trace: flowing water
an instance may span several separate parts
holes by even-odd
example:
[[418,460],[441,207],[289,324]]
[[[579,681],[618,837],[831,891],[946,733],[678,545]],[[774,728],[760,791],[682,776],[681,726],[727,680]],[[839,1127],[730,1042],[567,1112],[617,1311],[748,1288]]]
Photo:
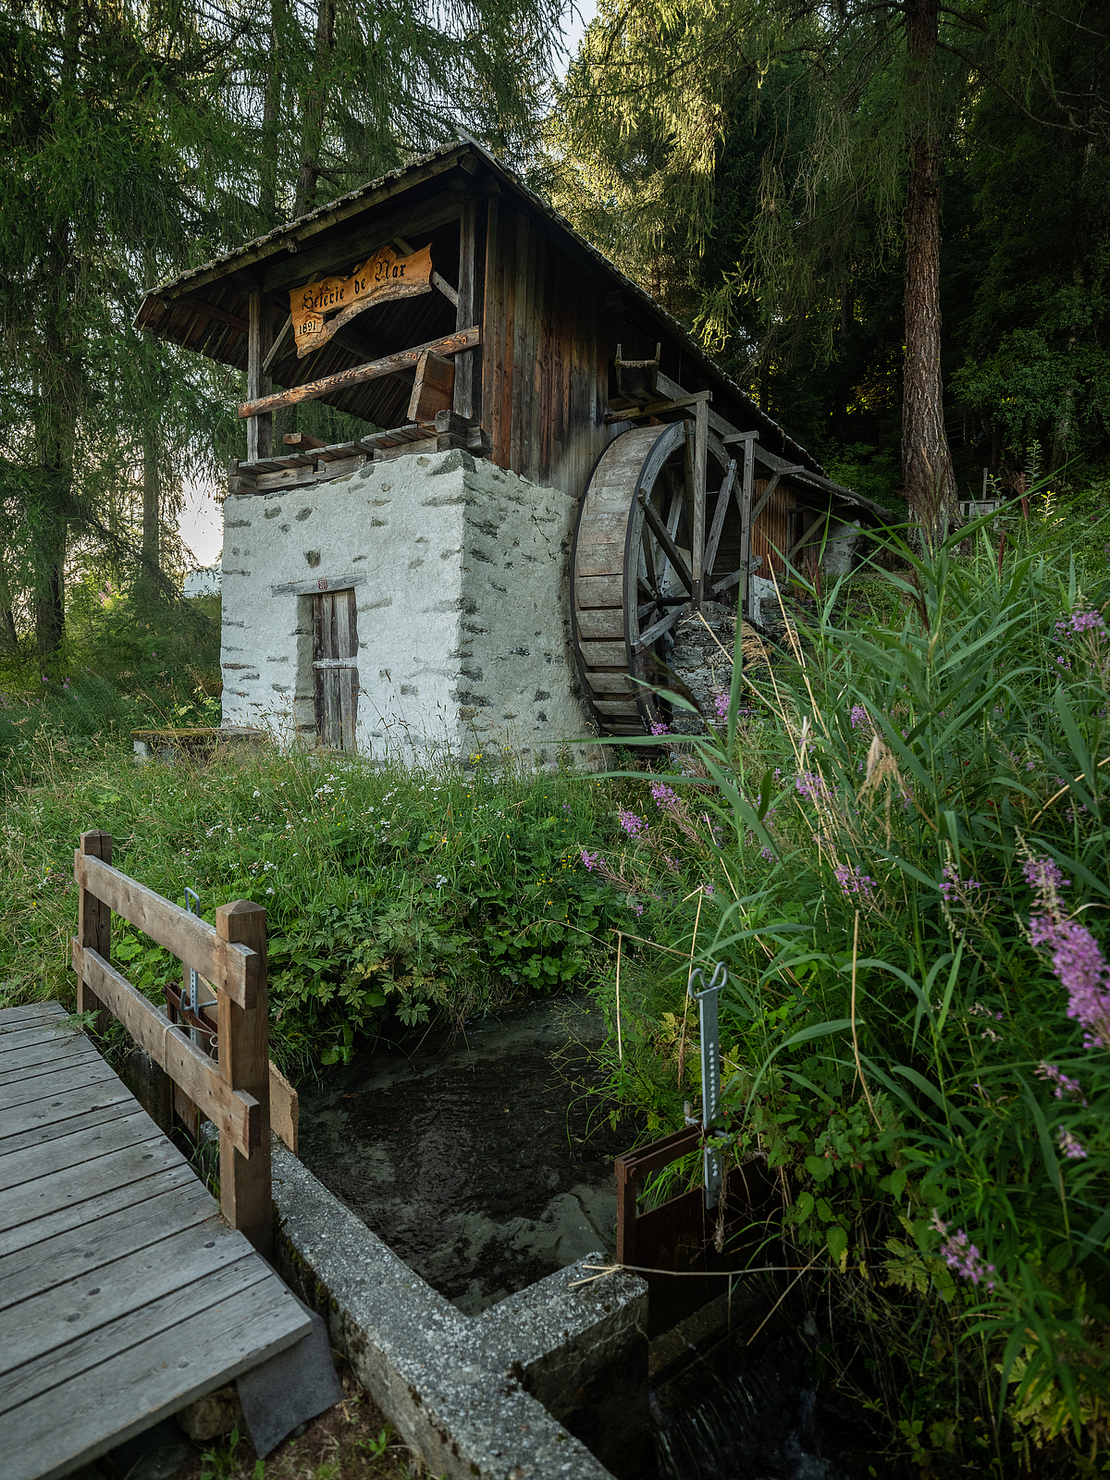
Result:
[[784,1329],[748,1348],[744,1335],[719,1337],[692,1350],[689,1364],[654,1379],[649,1395],[659,1480],[848,1480],[849,1476],[868,1473],[867,1447],[870,1436],[860,1417],[823,1396],[805,1370],[810,1343],[790,1330]]
[[591,1252],[614,1250],[616,1208],[613,1157],[633,1145],[639,1125],[629,1117],[610,1125],[608,1104],[596,1093],[604,1079],[590,1055],[605,1038],[605,1022],[581,997],[546,1000],[512,1014],[466,1024],[465,1033],[413,1035],[407,1042],[360,1052],[349,1064],[326,1069],[320,1082],[301,1086],[300,1155],[305,1164],[407,1264],[470,1315]]

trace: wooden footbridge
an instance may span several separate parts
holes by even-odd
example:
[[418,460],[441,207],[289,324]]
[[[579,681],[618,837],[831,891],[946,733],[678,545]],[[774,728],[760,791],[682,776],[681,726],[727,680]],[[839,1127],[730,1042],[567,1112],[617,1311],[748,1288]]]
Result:
[[[233,1081],[249,1071],[265,1102],[266,1036],[264,912],[245,912],[253,930],[262,916],[262,951],[250,950],[192,916],[136,885],[93,853],[111,854],[107,834],[85,834],[75,871],[82,888],[80,933],[73,943],[84,1009],[112,1010],[221,1131],[221,1211],[186,1161],[57,1002],[0,1010],[0,1471],[6,1480],[46,1480],[69,1473],[307,1335],[310,1320],[258,1251],[271,1238],[268,1107]],[[111,903],[194,967],[247,1002],[245,1013],[260,1013],[234,1051],[234,999],[219,990],[219,1016],[228,1047],[217,1064],[109,965]]]

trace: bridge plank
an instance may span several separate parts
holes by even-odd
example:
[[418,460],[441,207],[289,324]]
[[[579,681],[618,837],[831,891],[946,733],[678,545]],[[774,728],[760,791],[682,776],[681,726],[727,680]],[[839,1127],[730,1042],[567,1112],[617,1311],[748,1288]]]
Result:
[[[56,1209],[41,1216],[0,1231],[0,1259],[5,1259],[28,1248],[33,1248],[70,1229],[90,1225],[120,1209],[137,1209],[145,1202],[167,1190],[197,1181],[189,1165],[179,1158],[148,1175],[135,1178]],[[119,1162],[126,1152],[105,1160]]]
[[[310,1329],[307,1316],[300,1328],[290,1329],[288,1310],[293,1300],[274,1274],[255,1278],[257,1267],[266,1268],[252,1250],[252,1259],[235,1266],[242,1289],[217,1297],[217,1303],[189,1315],[184,1292],[177,1292],[168,1303],[177,1307],[162,1329],[146,1339],[127,1340],[124,1348],[76,1376],[63,1380],[19,1407],[4,1419],[9,1466],[5,1480],[53,1480],[73,1471],[75,1453],[86,1463],[299,1340]],[[139,1320],[125,1324],[121,1337],[148,1321],[154,1310],[148,1306]],[[114,1425],[110,1435],[104,1436],[105,1425]],[[58,1424],[58,1414],[65,1414],[65,1424]],[[200,1289],[205,1290],[213,1281],[205,1280]]]
[[64,1090],[49,1098],[32,1101],[6,1111],[0,1124],[0,1150],[4,1153],[22,1148],[27,1132],[40,1131],[42,1140],[70,1134],[72,1127],[69,1122],[77,1117],[86,1117],[94,1114],[102,1122],[126,1112],[126,1107],[134,1104],[133,1097],[117,1076],[113,1081],[107,1080],[69,1090]]
[[251,1247],[244,1237],[234,1238],[213,1207],[203,1224],[179,1229],[168,1219],[164,1233],[173,1240],[171,1246],[162,1241],[130,1249],[107,1266],[87,1274],[83,1272],[23,1301],[12,1313],[13,1328],[0,1348],[0,1414],[12,1405],[26,1381],[17,1370],[109,1324],[183,1285],[202,1278],[210,1269],[227,1267],[250,1256]]
[[88,1057],[84,1050],[89,1046],[85,1039],[77,1037],[70,1039],[55,1033],[51,1039],[29,1046],[20,1053],[16,1062],[7,1063],[4,1056],[0,1055],[0,1075],[10,1078],[32,1076],[17,1073],[20,1069],[27,1070],[41,1065],[37,1072],[50,1072],[53,1068]]
[[[72,1278],[76,1269],[84,1277],[121,1257],[126,1250],[142,1249],[193,1225],[212,1218],[215,1204],[207,1189],[195,1178],[183,1184],[167,1186],[156,1196],[137,1206],[120,1207],[104,1216],[39,1241],[0,1262],[0,1310],[50,1290]],[[172,1262],[177,1250],[167,1251],[166,1258]]]
[[64,1022],[26,1020],[15,1025],[5,1025],[0,1030],[0,1057],[4,1054],[24,1050],[38,1043],[46,1042],[56,1044],[76,1035],[75,1031]]
[[101,1124],[79,1123],[67,1135],[9,1152],[6,1148],[0,1163],[0,1191],[21,1186],[29,1194],[35,1181],[50,1178],[54,1173],[79,1164],[83,1165],[110,1152],[164,1137],[136,1103],[129,1114]]
[[[308,1334],[309,1319],[243,1234],[222,1223],[215,1203],[178,1152],[84,1038],[77,1034],[50,1046],[57,1057],[0,1074],[0,1421],[3,1480],[50,1480],[72,1471]],[[17,1048],[0,1056],[8,1065],[43,1048],[34,1030],[12,1034],[12,1024],[48,1023],[61,1014],[51,1003],[38,1015],[0,1013],[0,1033],[20,1038]]]
[[0,1009],[0,1032],[6,1031],[9,1025],[21,1024],[27,1020],[33,1020],[41,1022],[64,1019],[67,1015],[60,1003],[50,1001],[46,1002],[32,1003]]
[[72,1226],[82,1218],[81,1206],[87,1199],[114,1187],[140,1180],[181,1160],[180,1153],[168,1141],[153,1146],[140,1142],[113,1153],[68,1168],[52,1177],[38,1179],[29,1186],[17,1186],[0,1193],[0,1232],[48,1215],[70,1210],[73,1216]]
[[33,1069],[22,1075],[13,1072],[7,1075],[0,1074],[0,1110],[4,1111],[40,1098],[45,1098],[71,1087],[99,1083],[114,1077],[114,1071],[97,1055],[91,1060],[79,1060],[72,1066],[41,1066],[41,1070]]

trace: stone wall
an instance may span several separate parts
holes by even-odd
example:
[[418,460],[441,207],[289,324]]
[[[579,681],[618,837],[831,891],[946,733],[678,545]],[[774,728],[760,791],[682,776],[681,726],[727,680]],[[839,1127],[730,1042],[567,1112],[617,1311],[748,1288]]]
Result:
[[274,593],[274,588],[325,579],[332,590],[355,581],[359,683],[356,735],[360,752],[415,761],[508,749],[537,765],[551,765],[561,744],[587,735],[569,640],[568,569],[574,501],[558,490],[540,487],[459,450],[366,463],[357,473],[307,488],[226,499],[222,653],[224,724],[264,726],[286,741],[315,741],[312,659],[312,595]]

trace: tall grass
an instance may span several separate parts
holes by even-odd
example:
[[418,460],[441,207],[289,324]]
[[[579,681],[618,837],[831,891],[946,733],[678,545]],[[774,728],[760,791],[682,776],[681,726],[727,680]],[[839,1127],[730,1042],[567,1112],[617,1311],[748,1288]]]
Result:
[[[695,965],[727,960],[732,980],[721,1004],[729,1155],[761,1159],[780,1172],[787,1230],[815,1299],[838,1308],[821,1355],[883,1414],[901,1452],[926,1467],[964,1462],[998,1469],[1058,1450],[1062,1474],[1101,1464],[1110,1334],[1110,1126],[1110,1056],[1073,1015],[1058,940],[1077,930],[1096,957],[1107,937],[1110,645],[1104,618],[1110,586],[1101,572],[1085,585],[1065,556],[1019,548],[1002,557],[982,524],[930,557],[892,539],[882,602],[869,582],[871,615],[847,617],[848,587],[830,591],[809,623],[794,619],[785,657],[735,676],[727,714],[681,760],[652,823],[657,834],[699,813],[702,868],[717,881],[688,952]],[[671,980],[625,986],[628,1055],[618,1074],[674,1124],[696,1068],[682,998],[687,961],[676,958]],[[1072,881],[1053,900],[1044,872]]]

